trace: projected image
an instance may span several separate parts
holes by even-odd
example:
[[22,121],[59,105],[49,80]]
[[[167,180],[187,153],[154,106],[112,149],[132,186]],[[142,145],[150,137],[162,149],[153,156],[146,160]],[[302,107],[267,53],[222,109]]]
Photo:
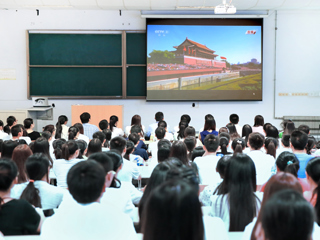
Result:
[[153,100],[161,99],[184,100],[221,100],[261,100],[262,95],[261,32],[261,26],[215,26],[147,25],[147,98]]

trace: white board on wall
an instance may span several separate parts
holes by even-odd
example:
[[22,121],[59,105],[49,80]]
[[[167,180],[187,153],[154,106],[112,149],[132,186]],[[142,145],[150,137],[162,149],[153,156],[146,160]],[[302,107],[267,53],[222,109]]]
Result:
[[291,116],[316,116],[320,114],[320,110],[318,110],[318,104],[320,101],[320,35],[319,27],[320,17],[320,11],[279,11],[277,22],[276,57],[276,86],[275,113],[276,117]]

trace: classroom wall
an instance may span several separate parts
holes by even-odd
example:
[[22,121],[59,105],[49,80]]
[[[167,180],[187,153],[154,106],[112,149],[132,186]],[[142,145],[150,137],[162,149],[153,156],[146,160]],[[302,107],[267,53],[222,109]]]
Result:
[[[8,81],[1,80],[0,103],[0,110],[11,110],[32,107],[32,101],[27,99],[26,39],[26,29],[46,29],[50,30],[57,29],[108,29],[132,29],[145,30],[145,19],[141,18],[139,11],[122,11],[122,16],[119,16],[119,11],[107,11],[61,10],[40,10],[39,17],[34,10],[0,10],[0,69],[11,68],[16,69],[16,80]],[[202,127],[204,122],[204,116],[209,113],[213,114],[216,119],[218,128],[228,123],[228,118],[231,113],[238,113],[240,117],[240,125],[248,123],[253,124],[254,115],[260,114],[265,117],[265,122],[270,122],[278,127],[281,121],[274,119],[274,52],[275,36],[274,32],[275,22],[275,15],[271,14],[264,22],[264,39],[263,59],[264,63],[263,82],[263,101],[251,102],[196,102],[196,107],[192,108],[192,102],[147,102],[143,100],[83,100],[79,99],[69,100],[50,100],[49,103],[55,103],[54,116],[54,124],[59,115],[64,114],[71,118],[71,106],[76,104],[93,105],[124,105],[124,125],[129,125],[133,114],[140,114],[142,118],[142,123],[146,126],[154,121],[154,115],[156,111],[163,111],[165,115],[165,119],[171,127],[178,125],[179,120],[181,115],[186,113],[192,115],[191,125],[198,129]]]

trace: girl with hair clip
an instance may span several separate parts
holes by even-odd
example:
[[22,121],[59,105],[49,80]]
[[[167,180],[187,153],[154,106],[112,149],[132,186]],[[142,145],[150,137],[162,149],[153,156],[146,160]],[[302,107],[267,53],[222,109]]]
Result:
[[12,159],[16,164],[18,168],[19,175],[18,176],[18,184],[27,182],[28,178],[27,177],[25,163],[28,157],[32,155],[33,154],[29,146],[24,144],[20,144],[22,145],[19,145],[13,150]]
[[62,200],[64,192],[63,189],[50,185],[49,173],[50,169],[50,164],[49,160],[46,155],[40,153],[36,153],[28,158],[26,162],[26,171],[30,182],[17,185],[16,184],[17,188],[14,194],[10,195],[14,198],[18,198],[23,199],[27,201],[35,207],[39,207],[43,210],[55,209],[59,206]]
[[78,128],[73,126],[69,128],[68,131],[68,140],[78,140],[78,139],[80,132]]
[[[224,180],[221,186],[221,195],[212,195],[210,199],[212,201],[210,214],[208,215],[222,218],[228,231],[243,231],[246,225],[252,221],[254,217],[256,217],[259,211],[260,207],[259,193],[255,194],[256,186],[256,173],[255,166],[251,158],[244,154],[237,154],[236,156],[232,156],[228,162],[226,167]],[[240,206],[247,206],[244,208],[238,206]]]
[[7,160],[0,160],[0,223],[0,231],[5,235],[16,235],[35,234],[40,232],[41,225],[42,223],[41,218],[37,212],[27,201],[14,199],[10,196],[11,194],[11,189],[15,183],[18,172],[17,167],[13,161]]
[[136,115],[133,116],[131,120],[131,125],[126,127],[125,130],[126,135],[129,136],[131,129],[132,126],[137,125],[141,128],[142,132],[141,130],[142,136],[144,136],[145,129],[144,125],[141,124],[141,116],[136,114]]
[[244,152],[246,148],[246,142],[241,138],[237,138],[233,140],[231,146],[234,152],[234,155],[240,153],[244,153]]
[[266,154],[268,154],[274,157],[275,159],[276,157],[276,151],[278,147],[278,143],[279,143],[277,139],[270,137],[269,137],[265,139],[265,142],[264,147],[266,151]]
[[[261,210],[257,218],[254,218],[252,222],[246,226],[243,236],[242,240],[256,240],[261,239],[257,237],[259,231],[259,226],[262,220],[263,209],[266,204],[275,194],[284,190],[293,190],[302,197],[302,189],[300,184],[297,178],[291,174],[283,172],[279,172],[271,177],[267,183],[265,189],[261,206]],[[289,225],[289,226],[293,232],[294,229],[293,225]],[[317,232],[315,236],[319,236],[319,226]],[[285,204],[291,208],[291,206],[288,202]],[[312,224],[316,227],[316,222]],[[289,238],[284,239],[296,239],[288,237]],[[297,240],[301,240],[300,238],[296,238]],[[317,237],[312,239],[318,239]],[[282,237],[278,239],[283,239]]]
[[304,192],[304,196],[306,199],[308,201],[314,206],[317,218],[317,222],[320,227],[320,157],[316,157],[316,158],[311,159],[308,163],[306,167],[306,172],[307,180],[310,186],[310,191]]
[[[58,187],[67,188],[67,186],[66,177],[71,167],[79,162],[83,161],[83,159],[77,159],[78,156],[80,151],[79,147],[76,141],[72,140],[70,140],[63,144],[61,150],[61,159],[57,159],[54,163],[53,166],[53,170],[57,180],[57,185]],[[100,148],[101,146],[101,141],[100,143]]]
[[245,141],[246,143],[246,147],[249,147],[247,143],[248,143],[249,136],[252,132],[252,129],[250,125],[246,124],[242,127],[242,137]]
[[117,127],[117,123],[119,120],[117,116],[113,115],[110,118],[109,124],[110,128],[110,129],[112,132],[112,138],[119,136],[124,136],[124,133],[122,129]]
[[60,115],[56,124],[56,132],[55,139],[57,139],[61,138],[67,140],[68,138],[68,127],[66,125],[68,121],[68,120],[67,116],[63,115]]

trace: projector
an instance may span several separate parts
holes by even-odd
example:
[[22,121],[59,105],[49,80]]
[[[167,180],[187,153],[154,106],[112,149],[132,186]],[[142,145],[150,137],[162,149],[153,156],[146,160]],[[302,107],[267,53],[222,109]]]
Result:
[[228,4],[222,4],[217,6],[216,6],[214,10],[214,13],[217,14],[232,14],[236,13],[236,7],[232,6],[234,5]]

